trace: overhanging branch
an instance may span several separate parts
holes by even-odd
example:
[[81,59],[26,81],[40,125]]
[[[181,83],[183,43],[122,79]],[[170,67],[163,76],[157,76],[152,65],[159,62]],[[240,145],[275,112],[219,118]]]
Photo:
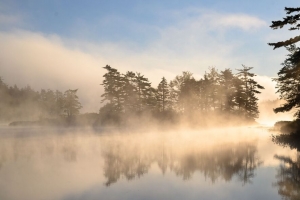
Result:
[[300,41],[300,36],[295,36],[297,37],[291,38],[288,40],[282,42],[272,43],[267,43],[271,46],[274,46],[274,49],[279,48],[283,46],[287,46],[295,43],[299,41]]

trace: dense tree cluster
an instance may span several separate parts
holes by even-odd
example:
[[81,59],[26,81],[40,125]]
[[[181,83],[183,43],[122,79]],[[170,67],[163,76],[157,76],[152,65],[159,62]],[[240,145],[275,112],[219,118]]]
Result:
[[0,93],[1,97],[0,106],[0,119],[5,121],[18,120],[35,120],[38,118],[55,118],[63,116],[70,118],[78,113],[81,105],[76,94],[77,90],[68,90],[63,93],[63,92],[57,90],[55,91],[49,89],[47,90],[43,89],[39,92],[34,90],[29,86],[22,88],[18,88],[16,85],[12,87],[5,84],[3,80],[0,77]]
[[[300,118],[300,109],[299,111],[300,105],[300,86],[299,82],[300,78],[300,49],[294,44],[300,41],[300,36],[296,36],[287,40],[274,43],[269,43],[269,45],[274,47],[274,49],[282,47],[286,47],[289,52],[286,59],[282,64],[283,65],[282,69],[278,73],[278,78],[273,79],[277,82],[277,88],[278,88],[277,92],[280,94],[280,98],[287,102],[273,110],[276,112],[284,112],[289,111],[294,108],[296,108],[295,117]],[[288,15],[282,20],[277,21],[273,21],[270,27],[274,29],[282,28],[285,26],[290,25],[289,31],[300,30],[300,25],[299,21],[300,19],[300,8],[287,8],[286,6],[285,10]]]
[[163,116],[167,113],[178,114],[185,116],[192,116],[196,114],[212,114],[238,116],[246,120],[253,121],[259,114],[256,94],[260,93],[259,89],[265,89],[252,78],[256,75],[249,71],[253,68],[244,66],[238,70],[236,75],[230,69],[226,69],[220,72],[214,68],[210,68],[200,80],[196,80],[191,72],[184,72],[176,77],[168,83],[164,76],[156,89],[152,86],[148,79],[139,73],[135,73],[129,71],[125,74],[121,74],[118,70],[107,65],[103,68],[108,71],[103,75],[104,79],[102,84],[104,88],[104,94],[102,94],[102,103],[107,102],[100,110],[101,115],[118,118],[122,114],[128,115],[145,113],[155,113]]

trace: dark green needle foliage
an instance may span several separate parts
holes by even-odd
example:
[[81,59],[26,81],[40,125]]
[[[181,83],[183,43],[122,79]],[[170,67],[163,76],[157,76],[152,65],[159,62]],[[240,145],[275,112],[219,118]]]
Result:
[[[277,83],[277,91],[280,95],[280,98],[287,102],[279,107],[274,109],[275,113],[282,112],[286,112],[291,110],[295,107],[296,111],[294,115],[296,118],[300,118],[300,112],[299,108],[300,106],[300,86],[299,82],[300,78],[300,49],[294,44],[300,41],[300,35],[295,37],[287,40],[274,43],[268,43],[275,48],[274,49],[282,47],[286,47],[289,53],[286,58],[282,65],[283,66],[278,73],[278,78],[273,78]],[[270,27],[274,29],[282,28],[287,25],[290,25],[289,31],[300,30],[300,8],[290,8],[286,7],[285,9],[287,16],[281,20],[277,21],[273,21]]]
[[[286,10],[287,15],[283,20],[273,21],[272,22],[271,28],[274,29],[282,28],[287,25],[290,25],[289,31],[299,30],[300,28],[300,22],[299,24],[300,16],[300,7],[296,8],[285,7],[285,12]],[[296,37],[288,39],[288,40],[278,42],[274,43],[269,43],[269,45],[274,47],[274,49],[279,48],[283,46],[287,47],[288,46],[297,42],[300,41],[300,36],[296,36]]]

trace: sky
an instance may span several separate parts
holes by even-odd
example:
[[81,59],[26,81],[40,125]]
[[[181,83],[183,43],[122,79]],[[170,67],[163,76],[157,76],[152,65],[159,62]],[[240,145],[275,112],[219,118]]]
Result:
[[285,29],[273,30],[269,27],[274,20],[280,20],[285,16],[284,7],[299,7],[299,1],[293,0],[285,0],[243,1],[231,0],[225,1],[209,0],[188,0],[184,1],[174,0],[125,0],[95,1],[63,0],[0,0],[0,76],[7,84],[22,87],[28,85],[37,90],[43,88],[64,91],[68,89],[78,89],[78,95],[83,105],[82,112],[98,112],[103,91],[101,84],[105,72],[103,68],[107,64],[123,73],[127,71],[141,72],[148,78],[155,88],[163,76],[169,81],[184,71],[191,71],[198,80],[211,67],[216,67],[219,71],[230,68],[234,71],[244,65],[253,67],[252,72],[257,73],[257,81],[267,89],[258,97],[262,100],[279,98],[275,88],[275,83],[270,79],[276,76],[287,53],[286,49],[278,49],[274,50],[266,43],[281,41],[297,35]]

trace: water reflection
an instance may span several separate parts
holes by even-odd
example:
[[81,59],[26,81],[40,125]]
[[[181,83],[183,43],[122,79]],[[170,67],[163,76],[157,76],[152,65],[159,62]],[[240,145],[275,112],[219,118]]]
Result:
[[145,142],[139,143],[134,143],[134,141],[115,140],[108,142],[104,148],[103,156],[105,161],[104,170],[104,174],[107,181],[104,183],[108,186],[116,182],[123,177],[128,180],[139,178],[148,172],[151,166],[157,164],[163,175],[168,170],[184,180],[191,179],[194,173],[199,172],[203,174],[205,178],[209,180],[213,183],[221,179],[229,182],[235,175],[243,184],[250,183],[255,174],[255,169],[262,163],[258,157],[257,152],[257,148],[255,142],[233,143],[223,143],[213,146],[198,146],[191,143],[176,143],[168,141],[160,141],[152,142],[150,148]]
[[275,155],[274,157],[282,162],[278,170],[277,177],[276,175],[277,181],[274,185],[274,186],[278,187],[278,193],[284,198],[282,199],[291,200],[296,200],[300,199],[300,156],[299,153],[296,160],[294,160],[290,157],[282,156]]
[[[277,199],[277,189],[272,186],[275,171],[278,161],[273,159],[274,152],[284,154],[281,147],[275,145],[269,140],[269,136],[264,129],[257,129],[246,128],[242,129],[230,129],[205,131],[161,133],[111,134],[102,135],[86,132],[82,133],[58,134],[32,134],[28,137],[2,136],[0,142],[0,199],[32,200],[39,199],[51,200],[72,199],[194,199],[239,199],[245,193],[248,199],[261,199],[266,196],[271,197],[263,199]],[[264,189],[269,186],[271,190]],[[264,165],[261,164],[264,159]]]
[[288,200],[296,200],[300,199],[300,156],[299,152],[300,148],[300,132],[291,132],[293,133],[285,134],[273,135],[272,141],[277,144],[284,147],[288,147],[291,149],[297,149],[297,155],[294,159],[290,156],[275,155],[274,158],[282,162],[277,170],[277,176],[276,174],[277,182],[273,185],[278,188],[278,192],[282,197],[283,199]]

